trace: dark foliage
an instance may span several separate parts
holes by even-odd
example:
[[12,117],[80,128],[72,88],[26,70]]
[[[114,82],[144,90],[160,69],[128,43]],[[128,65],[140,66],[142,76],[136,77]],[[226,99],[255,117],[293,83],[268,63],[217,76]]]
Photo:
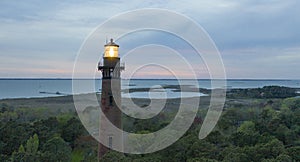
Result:
[[[286,99],[251,99],[251,102],[241,102],[238,104],[227,104],[227,107],[214,130],[203,140],[198,139],[199,130],[201,126],[201,122],[193,125],[187,133],[176,142],[165,149],[154,153],[142,155],[136,155],[124,154],[113,151],[109,151],[100,161],[134,161],[138,162],[151,161],[186,161],[190,162],[199,161],[251,161],[300,161],[300,98],[288,98]],[[1,122],[0,127],[0,155],[1,161],[71,161],[74,153],[79,150],[82,156],[80,160],[85,161],[93,161],[97,160],[97,145],[96,141],[90,142],[89,138],[84,138],[85,130],[78,118],[72,116],[64,119],[53,117],[32,121],[15,121]],[[142,133],[146,133],[158,130],[167,124],[165,118],[170,117],[165,113],[163,117],[158,118],[155,120],[132,120],[132,126],[135,131]],[[270,87],[266,88],[262,88],[267,95],[273,97],[279,95],[269,94],[265,92],[270,91],[275,92],[276,87]],[[14,112],[15,110],[3,109],[4,113],[7,111]],[[283,92],[285,97],[289,92]],[[7,104],[3,107],[9,107]]]
[[284,98],[293,97],[297,96],[296,90],[292,88],[279,86],[266,86],[262,88],[240,89],[233,89],[229,92],[226,95],[232,98]]

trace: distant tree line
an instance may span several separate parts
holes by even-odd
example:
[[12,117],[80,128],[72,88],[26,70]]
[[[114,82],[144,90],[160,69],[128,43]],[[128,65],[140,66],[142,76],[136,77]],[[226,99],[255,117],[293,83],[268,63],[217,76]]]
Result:
[[297,96],[296,89],[287,87],[277,86],[265,86],[262,88],[258,88],[240,89],[233,89],[228,92],[227,95],[230,98],[286,98],[293,97]]

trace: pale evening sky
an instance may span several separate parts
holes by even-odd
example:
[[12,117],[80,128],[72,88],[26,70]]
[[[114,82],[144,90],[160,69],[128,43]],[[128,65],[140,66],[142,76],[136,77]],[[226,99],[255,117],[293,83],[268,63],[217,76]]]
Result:
[[[83,0],[75,1],[70,0],[64,1],[57,0],[49,1],[28,0],[24,1],[8,0],[1,0],[0,5],[0,78],[68,78],[72,77],[73,64],[79,49],[86,37],[100,24],[114,15],[133,10],[145,8],[158,8],[171,10],[185,15],[195,21],[205,29],[215,43],[221,53],[228,78],[296,79],[300,79],[300,9],[300,1],[294,0],[245,0],[239,1],[221,0],[199,1],[185,1],[181,0],[175,1],[160,0],[156,1],[146,1],[134,0],[130,1],[116,0],[90,1]],[[130,50],[131,43],[126,40],[139,40],[143,39],[147,42],[173,46],[178,52],[188,50],[186,45],[180,43],[177,38],[161,33],[149,32],[143,35],[138,33],[127,39],[119,39],[120,50]],[[170,78],[168,72],[153,66],[139,71],[135,77],[140,78]],[[126,78],[130,70],[130,65],[148,58],[144,57],[133,57],[126,61],[127,70],[122,76]],[[196,69],[198,78],[209,78],[204,66],[200,66]],[[166,49],[158,50],[154,48],[146,47],[149,59],[150,54],[162,52]],[[182,72],[178,71],[179,75],[185,76],[188,72],[183,70]],[[103,46],[106,38],[103,38],[103,42],[99,42],[99,46]],[[192,66],[202,64],[191,61]],[[168,58],[164,62],[172,62],[172,58]],[[176,59],[172,65],[177,66],[181,65],[176,63]]]

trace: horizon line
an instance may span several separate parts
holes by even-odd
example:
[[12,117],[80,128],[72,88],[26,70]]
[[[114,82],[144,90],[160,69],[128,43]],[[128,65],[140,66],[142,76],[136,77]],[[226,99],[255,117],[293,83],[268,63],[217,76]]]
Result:
[[[12,78],[6,77],[0,77],[0,80],[100,80],[103,78],[73,78],[55,77],[48,77],[50,78],[42,77],[10,77]],[[225,80],[266,80],[264,81],[273,80],[279,80],[283,81],[294,80],[300,80],[300,79],[282,78],[226,78]],[[121,80],[177,80],[179,79],[173,78],[121,78]],[[208,78],[195,78],[198,80],[224,80],[222,79],[218,78],[214,79]],[[193,80],[193,78],[183,78],[185,79],[180,79],[183,80]]]

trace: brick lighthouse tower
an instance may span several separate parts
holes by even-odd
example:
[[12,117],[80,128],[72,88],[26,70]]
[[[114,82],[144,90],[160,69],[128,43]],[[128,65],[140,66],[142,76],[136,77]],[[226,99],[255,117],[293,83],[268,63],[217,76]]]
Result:
[[[103,64],[99,64],[98,68],[102,73],[102,83],[101,104],[102,116],[100,116],[100,123],[99,136],[100,140],[103,144],[99,143],[98,158],[100,159],[109,149],[113,148],[123,148],[123,135],[114,131],[109,125],[112,124],[118,128],[122,129],[122,122],[121,118],[122,114],[121,107],[121,86],[120,71],[124,70],[124,66],[120,64],[120,58],[118,52],[119,45],[113,42],[112,38],[106,45],[104,45],[105,49],[103,59]],[[103,119],[105,115],[107,119]]]

